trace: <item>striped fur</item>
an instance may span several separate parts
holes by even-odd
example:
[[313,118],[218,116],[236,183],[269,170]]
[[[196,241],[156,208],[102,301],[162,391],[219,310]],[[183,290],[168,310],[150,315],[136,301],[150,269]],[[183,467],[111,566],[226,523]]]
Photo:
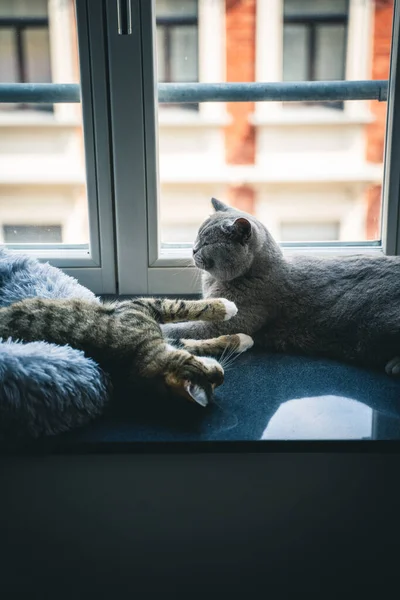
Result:
[[239,335],[227,336],[215,340],[193,341],[182,341],[181,348],[171,348],[164,338],[159,324],[201,320],[217,322],[226,320],[235,314],[237,309],[234,304],[223,299],[214,299],[194,301],[143,298],[127,301],[100,304],[82,299],[55,300],[31,298],[0,309],[0,336],[29,342],[41,340],[61,345],[67,344],[83,351],[98,362],[103,369],[112,375],[124,373],[130,382],[159,379],[173,392],[196,401],[194,390],[203,389],[209,401],[215,387],[223,383],[224,373],[222,367],[215,361],[206,361],[194,356],[200,356],[218,354],[226,348],[239,349],[242,342]]

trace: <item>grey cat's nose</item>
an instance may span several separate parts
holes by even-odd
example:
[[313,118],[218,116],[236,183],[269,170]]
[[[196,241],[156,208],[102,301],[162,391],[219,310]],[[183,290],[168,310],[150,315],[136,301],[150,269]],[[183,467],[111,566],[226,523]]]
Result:
[[193,252],[193,256],[194,255],[198,252],[199,248],[193,247],[192,252]]

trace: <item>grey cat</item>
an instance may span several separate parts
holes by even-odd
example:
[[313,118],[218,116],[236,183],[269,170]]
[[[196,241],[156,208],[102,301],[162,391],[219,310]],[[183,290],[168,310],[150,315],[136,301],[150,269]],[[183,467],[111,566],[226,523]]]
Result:
[[343,257],[321,258],[302,255],[286,257],[265,226],[253,216],[232,208],[213,198],[212,203],[216,212],[201,225],[193,249],[194,263],[203,271],[202,284],[204,298],[224,297],[234,302],[238,308],[238,314],[230,321],[219,323],[189,323],[167,326],[163,332],[171,338],[210,338],[219,335],[243,332],[254,337],[256,345],[269,351],[325,357],[364,366],[387,370],[387,374],[400,375],[400,257],[355,255]]

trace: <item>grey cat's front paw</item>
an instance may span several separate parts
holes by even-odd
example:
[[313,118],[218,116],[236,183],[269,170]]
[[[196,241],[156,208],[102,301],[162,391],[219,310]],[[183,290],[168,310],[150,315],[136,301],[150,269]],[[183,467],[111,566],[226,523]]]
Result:
[[388,375],[399,376],[400,374],[400,357],[397,356],[390,360],[386,365],[385,370]]

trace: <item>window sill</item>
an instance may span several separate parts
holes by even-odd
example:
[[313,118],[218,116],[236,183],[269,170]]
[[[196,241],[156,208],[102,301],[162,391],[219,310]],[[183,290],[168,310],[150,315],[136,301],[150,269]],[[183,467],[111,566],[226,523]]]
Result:
[[[27,450],[37,449],[52,451],[76,452],[76,444],[87,444],[86,449],[107,451],[107,446],[126,451],[126,444],[202,442],[205,446],[212,441],[228,442],[228,447],[221,443],[219,450],[229,449],[229,441],[257,440],[260,448],[267,451],[272,440],[286,444],[296,440],[319,440],[343,440],[400,439],[400,414],[398,403],[399,384],[384,374],[322,358],[295,356],[270,353],[254,349],[239,358],[226,377],[224,384],[216,390],[217,404],[204,410],[196,410],[188,402],[165,403],[165,398],[156,396],[138,404],[133,412],[128,398],[121,397],[113,412],[85,426],[60,435],[39,439],[27,445]],[[374,419],[380,417],[379,431],[374,426]],[[157,420],[154,419],[154,406],[157,406]],[[248,382],[258,382],[252,386]],[[393,426],[386,429],[385,424]],[[133,445],[131,450],[139,449]]]

